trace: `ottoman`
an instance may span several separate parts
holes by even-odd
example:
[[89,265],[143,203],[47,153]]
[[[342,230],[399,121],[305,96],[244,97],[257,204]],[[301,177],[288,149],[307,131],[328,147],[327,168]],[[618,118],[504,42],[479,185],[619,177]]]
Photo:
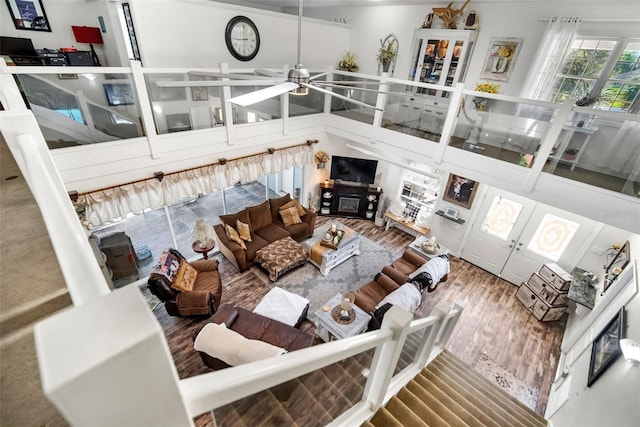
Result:
[[268,271],[270,280],[274,282],[283,274],[292,269],[305,263],[308,257],[308,250],[290,237],[286,237],[275,241],[257,251],[255,256],[254,261],[260,264],[264,269]]
[[281,322],[290,326],[298,328],[307,315],[309,307],[309,300],[303,297],[274,286],[262,299],[252,312]]

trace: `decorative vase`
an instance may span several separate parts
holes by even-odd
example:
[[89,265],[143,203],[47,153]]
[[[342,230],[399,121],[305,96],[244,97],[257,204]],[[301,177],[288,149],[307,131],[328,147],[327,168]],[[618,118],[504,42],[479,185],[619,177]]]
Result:
[[473,99],[473,103],[477,111],[487,111],[488,109],[489,103],[489,99],[480,97],[474,97]]
[[376,216],[374,221],[375,225],[380,227],[385,225],[384,221],[384,217],[382,216]]

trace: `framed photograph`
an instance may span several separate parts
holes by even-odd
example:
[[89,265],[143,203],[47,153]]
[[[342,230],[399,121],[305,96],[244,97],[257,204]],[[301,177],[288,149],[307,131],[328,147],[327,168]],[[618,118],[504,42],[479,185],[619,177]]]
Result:
[[478,183],[472,180],[453,174],[449,174],[449,176],[443,196],[443,200],[463,207],[467,209],[470,209],[477,190]]
[[620,310],[598,335],[592,343],[591,355],[587,385],[589,387],[609,368],[622,353],[620,345],[620,340],[624,338],[625,328],[626,324],[625,317],[625,309],[623,306]]
[[190,130],[192,129],[191,121],[189,113],[181,113],[179,114],[174,114],[166,115],[167,128],[169,133]]
[[484,64],[481,76],[482,79],[492,80],[504,82],[508,82],[510,78],[523,42],[524,38],[510,38],[494,37],[491,41],[490,47],[486,58]]
[[58,74],[58,79],[63,80],[78,79],[78,74]]
[[135,98],[131,84],[125,83],[105,83],[103,85],[107,100],[109,106],[131,105],[135,103]]
[[209,99],[208,92],[208,88],[206,87],[192,87],[191,89],[191,93],[193,101],[206,101]]
[[51,28],[41,0],[5,0],[16,29],[51,32]]

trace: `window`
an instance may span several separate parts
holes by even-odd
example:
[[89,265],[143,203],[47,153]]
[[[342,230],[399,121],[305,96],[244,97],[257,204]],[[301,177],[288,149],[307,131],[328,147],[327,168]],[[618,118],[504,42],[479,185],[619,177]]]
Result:
[[546,213],[544,216],[531,240],[527,246],[527,249],[536,254],[555,261],[559,260],[567,246],[578,230],[579,224],[569,220]]
[[562,102],[568,98],[595,102],[595,108],[608,111],[625,112],[637,112],[639,105],[638,95],[640,87],[640,41],[615,40],[607,39],[578,38],[574,40],[567,52],[548,99],[552,102]]

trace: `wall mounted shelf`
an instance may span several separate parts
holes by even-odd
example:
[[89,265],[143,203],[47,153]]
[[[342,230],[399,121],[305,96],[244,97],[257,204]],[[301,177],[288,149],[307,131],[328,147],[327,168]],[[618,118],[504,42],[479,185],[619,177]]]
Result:
[[456,219],[446,216],[442,210],[438,210],[435,214],[443,218],[451,221],[456,223],[460,225],[463,225],[465,222],[465,220],[458,218]]

